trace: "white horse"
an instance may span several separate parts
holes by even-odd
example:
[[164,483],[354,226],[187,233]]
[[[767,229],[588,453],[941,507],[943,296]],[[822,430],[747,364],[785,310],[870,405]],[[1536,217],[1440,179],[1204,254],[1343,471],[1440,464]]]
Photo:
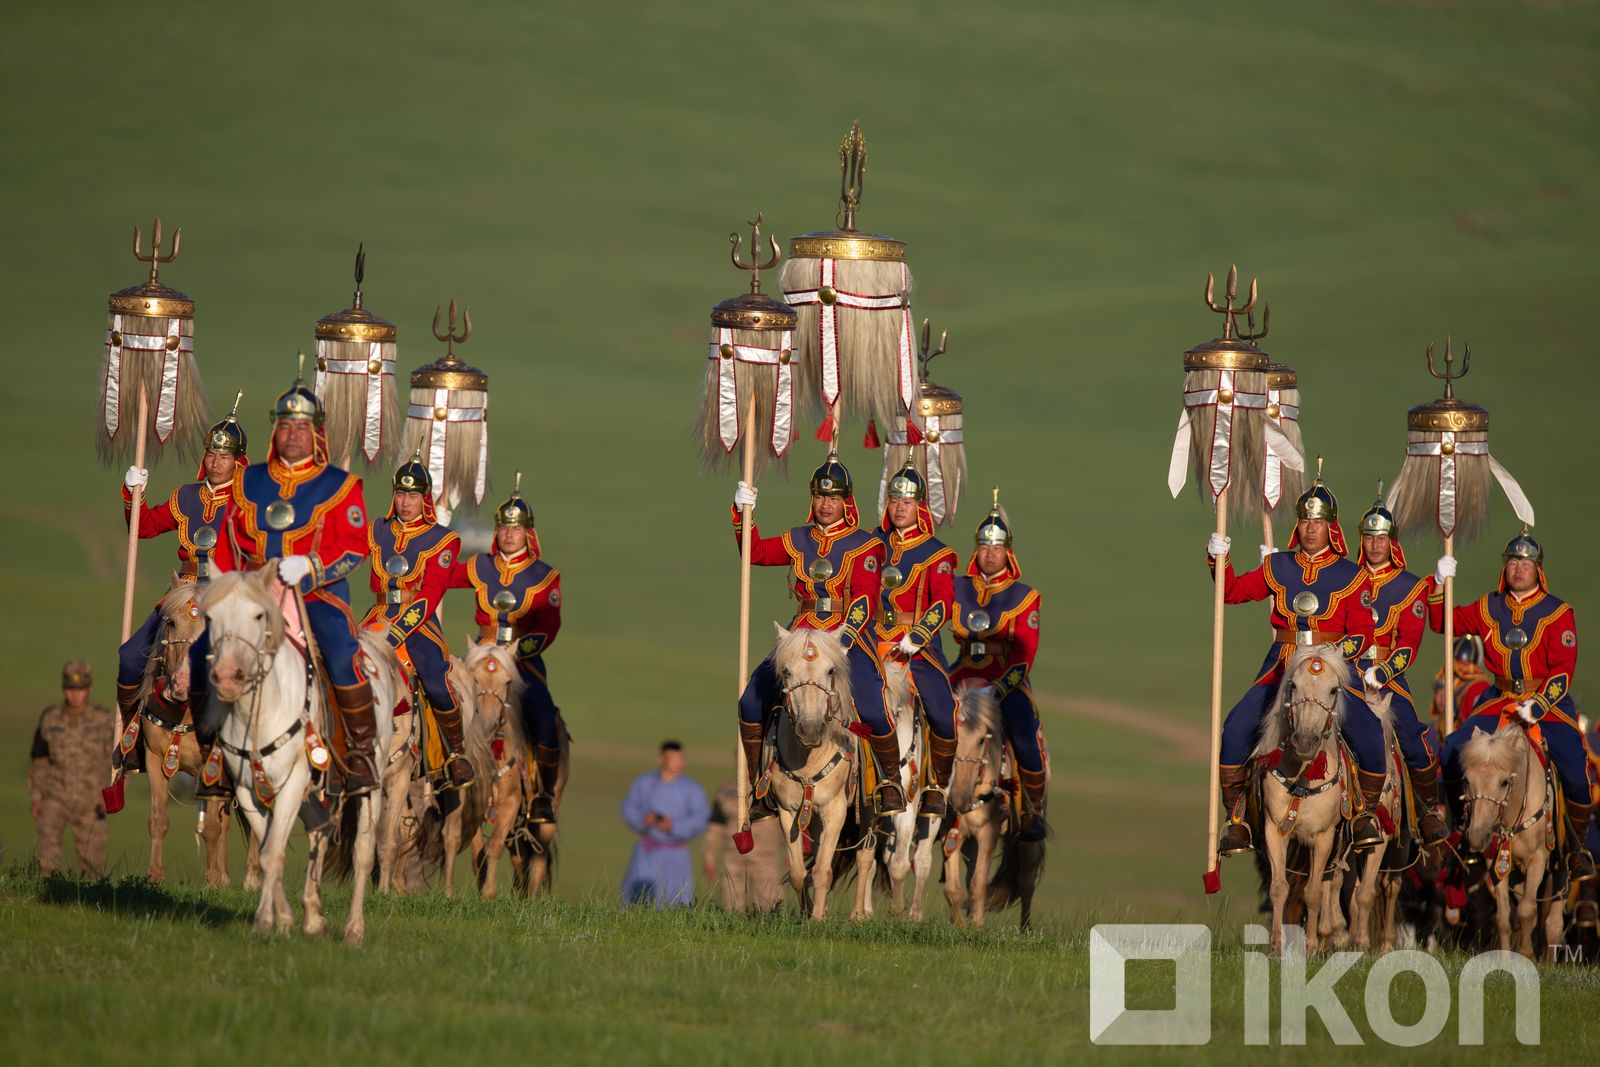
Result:
[[[284,603],[294,606],[288,590],[278,582],[273,564],[259,571],[222,574],[211,581],[201,601],[209,626],[212,661],[208,716],[216,728],[236,790],[236,802],[261,846],[262,887],[254,924],[257,932],[287,932],[295,921],[283,885],[286,846],[312,782],[305,732],[308,721],[327,739],[331,738],[321,685],[309,684],[305,658],[292,647],[285,647]],[[347,942],[358,945],[364,937],[364,900],[373,862],[381,794],[371,793],[346,802],[356,805],[355,875],[351,909],[343,934]],[[393,707],[398,681],[392,652],[381,636],[362,632],[363,660],[379,710]],[[305,933],[318,935],[327,929],[320,898],[321,867],[328,834],[326,830],[312,834],[303,896]],[[377,714],[378,752],[388,750],[393,728],[392,715]],[[252,765],[258,768],[271,803],[258,796]]]
[[[974,927],[984,926],[990,868],[1005,819],[1002,764],[1005,736],[1001,711],[991,686],[966,684],[957,692],[957,751],[949,794],[949,807],[954,817],[954,839],[945,844],[945,897],[951,911],[951,922],[959,928],[965,926],[969,916]],[[963,855],[970,847],[973,853],[969,861],[970,884],[964,883],[961,868]]]
[[[1500,950],[1514,950],[1530,958],[1534,955],[1534,934],[1540,903],[1539,890],[1549,867],[1557,801],[1554,787],[1522,726],[1510,723],[1492,734],[1477,730],[1460,750],[1459,763],[1465,785],[1463,846],[1474,852],[1484,852],[1493,886]],[[1544,923],[1547,951],[1563,943],[1565,898],[1556,894],[1545,906]],[[1510,882],[1513,871],[1521,872],[1522,882],[1513,913]],[[1510,868],[1496,869],[1503,851]]]
[[884,662],[888,714],[893,722],[901,758],[897,769],[900,788],[907,801],[904,810],[879,819],[872,840],[857,849],[857,880],[855,902],[851,915],[853,921],[872,917],[874,884],[880,863],[887,873],[890,906],[896,917],[905,914],[905,885],[908,877],[915,875],[914,890],[908,917],[913,921],[921,920],[927,879],[933,867],[932,848],[939,827],[919,826],[918,809],[921,781],[927,776],[920,716],[916,712],[907,662],[893,657]]
[[[776,624],[777,639],[773,658],[784,704],[777,718],[776,767],[769,777],[788,854],[790,880],[804,909],[808,903],[813,919],[826,918],[828,894],[833,884],[835,854],[849,807],[848,785],[855,739],[846,726],[853,707],[846,650],[836,634],[807,629],[788,630]],[[801,830],[809,832],[815,842],[814,858],[808,882]]]
[[1305,908],[1305,951],[1316,951],[1319,937],[1333,933],[1337,899],[1331,899],[1326,871],[1342,816],[1343,789],[1358,790],[1358,782],[1345,782],[1338,737],[1346,689],[1356,681],[1354,671],[1334,643],[1294,649],[1271,708],[1262,721],[1260,738],[1252,754],[1259,759],[1279,752],[1278,763],[1263,777],[1261,838],[1270,864],[1270,897],[1273,915],[1270,954],[1281,954],[1284,908],[1289,892],[1287,853],[1290,840],[1302,842],[1311,856],[1303,896]]

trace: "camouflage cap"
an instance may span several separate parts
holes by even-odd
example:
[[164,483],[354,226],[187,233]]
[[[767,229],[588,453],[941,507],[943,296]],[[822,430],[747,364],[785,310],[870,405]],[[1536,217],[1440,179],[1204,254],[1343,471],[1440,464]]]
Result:
[[90,688],[92,684],[92,673],[90,664],[83,660],[76,659],[67,662],[64,666],[62,672],[62,685],[63,689],[82,688]]

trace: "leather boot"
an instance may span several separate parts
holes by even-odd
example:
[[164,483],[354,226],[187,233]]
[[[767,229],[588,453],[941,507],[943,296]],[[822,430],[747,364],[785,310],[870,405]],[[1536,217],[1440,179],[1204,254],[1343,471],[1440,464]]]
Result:
[[359,796],[376,790],[380,784],[375,761],[375,752],[377,731],[373,696],[370,682],[363,680],[352,686],[333,686],[339,713],[346,735],[345,771],[342,795]]
[[1567,845],[1567,859],[1569,874],[1572,881],[1580,883],[1594,880],[1596,876],[1595,863],[1585,847],[1586,836],[1595,805],[1578,803],[1570,798],[1565,798],[1565,807],[1570,829]]
[[883,735],[869,735],[868,740],[878,774],[878,786],[876,794],[877,813],[882,816],[904,811],[906,806],[904,795],[899,784],[899,767],[900,755],[896,735],[892,731]]
[[1036,770],[1019,767],[1018,772],[1022,783],[1024,799],[1024,809],[1022,817],[1021,840],[1030,842],[1042,840],[1046,837],[1047,827],[1044,817],[1046,808],[1047,776],[1044,769]]
[[1383,838],[1375,813],[1386,781],[1386,774],[1357,769],[1357,774],[1361,799],[1361,807],[1352,824],[1352,847],[1357,850],[1369,849],[1382,842]]
[[929,732],[929,753],[926,782],[919,798],[919,816],[942,820],[947,811],[945,787],[949,782],[957,745],[955,737],[946,739]]
[[470,783],[475,777],[474,767],[464,753],[465,747],[462,716],[458,706],[449,710],[433,709],[435,720],[439,728],[447,753],[444,767],[449,788],[460,788]]
[[1248,780],[1248,765],[1231,766],[1221,765],[1219,774],[1223,807],[1228,821],[1219,840],[1218,855],[1225,857],[1253,851],[1253,843],[1249,828],[1243,820],[1241,802]]
[[121,738],[137,709],[140,684],[127,685],[118,682],[116,697],[119,715],[118,747],[113,754],[113,767],[121,769],[124,774],[141,773],[145,771],[145,756],[142,736],[136,733],[132,749],[124,756],[120,746]]
[[1438,811],[1439,803],[1438,765],[1435,761],[1423,769],[1407,768],[1412,787],[1415,792],[1419,811],[1418,830],[1421,847],[1425,849],[1433,849],[1444,843],[1448,836],[1448,827]]
[[757,798],[754,794],[761,771],[760,765],[764,731],[764,723],[751,723],[740,720],[739,725],[740,741],[747,770],[747,778],[751,791],[751,799],[749,811],[749,819],[752,823],[760,819],[771,817],[774,813],[765,798]]
[[559,774],[561,754],[559,747],[550,747],[535,743],[534,754],[536,769],[536,793],[530,802],[528,817],[531,823],[554,823],[556,819],[553,803],[555,789]]

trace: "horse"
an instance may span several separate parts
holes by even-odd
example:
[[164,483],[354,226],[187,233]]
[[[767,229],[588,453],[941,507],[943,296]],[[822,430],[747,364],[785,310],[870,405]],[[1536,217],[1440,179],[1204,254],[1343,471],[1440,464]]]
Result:
[[[261,844],[262,886],[253,926],[258,933],[288,932],[295,920],[283,887],[286,846],[312,782],[306,728],[311,723],[326,739],[330,734],[322,685],[316,684],[305,657],[289,644],[283,603],[290,603],[291,590],[278,582],[274,565],[256,572],[229,572],[213,579],[201,597],[201,607],[209,626],[212,660],[207,721],[217,735],[235,785],[238,808]],[[380,792],[347,799],[355,807],[354,880],[351,909],[343,931],[346,943],[359,944],[364,937],[364,901],[374,859],[377,818],[383,801]],[[378,708],[393,708],[399,681],[392,651],[382,637],[363,630],[360,636],[364,664]],[[321,907],[320,883],[328,830],[312,832],[303,895],[305,934],[317,935],[328,929]],[[391,715],[376,716],[378,752],[388,750],[393,729]]]
[[1269,767],[1262,784],[1262,834],[1270,870],[1270,896],[1273,918],[1269,953],[1282,954],[1284,909],[1288,896],[1287,854],[1290,841],[1298,841],[1310,849],[1310,863],[1302,896],[1305,909],[1305,949],[1309,953],[1317,950],[1319,936],[1332,933],[1338,898],[1329,892],[1326,870],[1343,815],[1343,792],[1357,790],[1356,782],[1345,782],[1339,735],[1346,689],[1355,682],[1355,672],[1334,644],[1296,647],[1286,667],[1271,709],[1264,717],[1253,758]]
[[[1386,691],[1379,696],[1369,689],[1365,691],[1367,702],[1382,723],[1385,737],[1385,782],[1379,797],[1379,811],[1375,813],[1380,841],[1356,861],[1355,878],[1349,909],[1348,934],[1356,949],[1365,953],[1372,945],[1375,926],[1378,950],[1384,954],[1394,949],[1399,895],[1402,883],[1403,869],[1384,869],[1393,844],[1401,839],[1399,828],[1405,817],[1397,739],[1394,734],[1390,710],[1392,695]],[[1330,880],[1328,913],[1334,915],[1334,940],[1337,947],[1342,947],[1345,935],[1342,911],[1336,906],[1337,882]]]
[[915,885],[908,917],[912,922],[922,919],[926,883],[932,868],[932,843],[938,828],[919,825],[918,809],[920,777],[925,773],[921,715],[917,714],[908,663],[893,657],[884,660],[886,703],[901,755],[896,777],[907,802],[904,810],[881,818],[878,829],[856,850],[857,882],[852,922],[873,916],[873,889],[880,867],[887,877],[885,886],[894,915],[906,914],[904,895],[907,877],[915,875]]
[[[1006,737],[1001,709],[991,686],[969,682],[957,691],[958,743],[948,800],[954,820],[945,842],[944,891],[954,926],[984,926],[987,910],[1001,910],[1015,903],[1020,906],[1020,930],[1030,928],[1032,902],[1045,861],[1045,841],[1022,841],[1019,826],[1011,823],[1005,780]],[[991,875],[990,864],[998,849],[1000,862]],[[962,860],[967,862],[967,880],[962,877]],[[1047,755],[1045,765],[1047,788],[1050,768]]]
[[[1514,950],[1532,959],[1534,952],[1534,933],[1540,902],[1537,894],[1549,868],[1557,799],[1556,790],[1522,724],[1510,723],[1491,734],[1479,730],[1461,747],[1458,759],[1465,785],[1463,843],[1472,852],[1494,851],[1487,858],[1493,883],[1495,920],[1501,951]],[[1544,928],[1547,952],[1563,942],[1565,900],[1559,893],[1545,905]],[[1513,913],[1510,884],[1512,871],[1521,871],[1522,883]]]
[[[791,631],[777,623],[773,663],[780,683],[783,703],[777,715],[775,765],[769,779],[787,851],[790,882],[802,906],[817,921],[826,917],[828,894],[833,885],[836,851],[849,808],[850,764],[858,745],[846,722],[853,708],[846,649],[835,633],[798,628]],[[816,843],[809,878],[803,836],[808,833]]]
[[[164,839],[169,827],[169,780],[181,770],[199,780],[204,759],[194,732],[194,719],[189,704],[191,682],[190,649],[206,630],[196,583],[174,574],[171,584],[158,605],[161,622],[136,696],[140,703],[140,742],[144,745],[150,794],[148,825],[151,845],[147,877],[156,884],[164,882]],[[201,810],[198,830],[205,852],[205,883],[209,888],[229,885],[226,857],[227,798],[198,798]]]
[[464,826],[481,820],[488,803],[479,785],[492,758],[488,742],[475,733],[476,701],[472,681],[461,659],[449,656],[448,680],[461,712],[466,754],[479,776],[465,789],[440,792],[432,782],[419,782],[420,710],[414,701],[403,714],[394,716],[394,732],[382,770],[384,802],[378,828],[378,891],[385,894],[396,888],[404,892],[414,887],[412,880],[401,875],[402,868],[413,870],[406,861],[415,856],[422,871],[437,866],[442,870],[446,898],[454,897],[454,861],[462,847]]

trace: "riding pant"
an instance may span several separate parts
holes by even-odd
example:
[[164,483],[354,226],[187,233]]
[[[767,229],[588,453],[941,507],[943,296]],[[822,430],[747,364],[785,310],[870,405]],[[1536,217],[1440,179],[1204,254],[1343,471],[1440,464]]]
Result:
[[354,620],[347,605],[317,597],[309,596],[304,599],[309,625],[332,683],[336,686],[347,688],[359,684],[363,679],[359,666],[360,648]]
[[457,707],[455,695],[447,683],[449,667],[448,653],[442,646],[442,638],[429,633],[426,626],[415,631],[403,643],[420,685],[430,705],[437,711],[451,711]]
[[548,685],[546,667],[541,655],[527,660],[519,660],[519,671],[525,684],[520,702],[525,732],[536,744],[549,748],[558,748],[561,743],[557,724],[558,708],[554,703]]
[[[1277,682],[1270,681],[1254,684],[1228,714],[1223,724],[1219,761],[1224,766],[1240,766],[1250,757],[1262,721],[1277,693]],[[1360,695],[1343,690],[1344,709],[1341,731],[1360,769],[1373,773],[1385,773],[1385,745],[1381,723]]]
[[1401,676],[1395,686],[1387,690],[1391,697],[1390,716],[1397,742],[1407,766],[1422,771],[1433,766],[1435,757],[1428,740],[1428,731],[1418,718],[1405,677]]
[[1041,773],[1044,769],[1040,738],[1040,721],[1031,692],[1026,685],[1020,685],[1010,691],[999,704],[1007,736],[1018,764],[1024,769]]

